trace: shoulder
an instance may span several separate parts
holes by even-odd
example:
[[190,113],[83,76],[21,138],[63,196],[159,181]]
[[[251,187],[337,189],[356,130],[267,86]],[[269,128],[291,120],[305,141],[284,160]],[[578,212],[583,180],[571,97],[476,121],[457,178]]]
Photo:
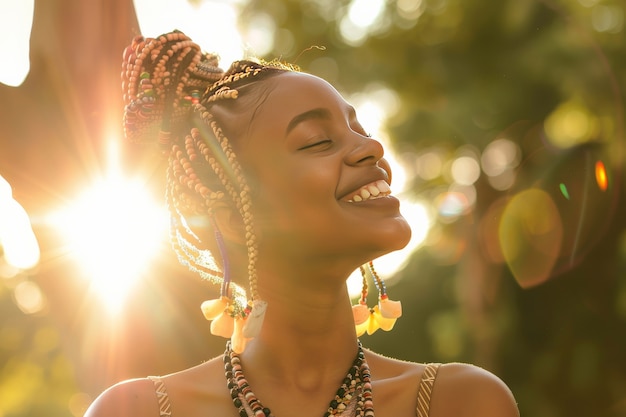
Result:
[[144,378],[142,379],[135,379],[121,382],[107,389],[91,404],[84,417],[109,417],[113,416],[122,417],[159,417],[159,412],[158,401],[156,396],[154,384],[151,380]]
[[424,368],[423,364],[406,361],[385,356],[370,350],[366,350],[366,357],[373,375],[376,375],[377,380],[387,383],[401,383],[406,386],[415,385],[410,381],[417,381],[419,378]]
[[[431,403],[431,416],[485,417],[519,417],[519,412],[514,397],[510,390],[502,380],[490,372],[477,366],[459,363],[450,363],[439,367],[432,394]],[[453,397],[455,401],[448,401]]]

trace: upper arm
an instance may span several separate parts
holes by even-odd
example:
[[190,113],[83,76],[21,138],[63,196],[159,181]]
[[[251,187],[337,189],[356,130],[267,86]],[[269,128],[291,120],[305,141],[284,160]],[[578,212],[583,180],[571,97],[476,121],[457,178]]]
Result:
[[436,417],[452,416],[465,417],[520,417],[516,402],[510,390],[502,380],[490,372],[476,366],[464,364],[448,364],[442,366],[439,370],[433,390],[431,402],[431,416]]
[[88,409],[84,417],[159,417],[159,409],[153,382],[147,379],[135,379],[116,384],[105,391],[94,401]]

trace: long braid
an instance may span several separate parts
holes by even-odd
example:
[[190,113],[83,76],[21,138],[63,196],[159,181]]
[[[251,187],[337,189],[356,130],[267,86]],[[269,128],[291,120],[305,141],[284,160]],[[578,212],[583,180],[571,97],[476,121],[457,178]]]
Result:
[[[229,305],[229,314],[234,317],[245,317],[250,312],[252,303],[259,300],[256,265],[258,258],[258,244],[251,207],[252,202],[250,188],[230,143],[211,111],[212,107],[224,101],[236,100],[240,95],[239,87],[283,71],[295,69],[277,62],[263,63],[248,61],[237,61],[225,72],[219,68],[217,55],[201,53],[200,47],[181,32],[176,31],[153,38],[136,37],[124,53],[122,72],[125,106],[124,133],[131,141],[142,143],[158,143],[168,157],[166,181],[166,201],[171,217],[170,233],[173,247],[180,261],[203,278],[215,283],[223,282],[222,296],[233,299],[235,305]],[[199,215],[211,215],[214,204],[226,198],[231,201],[243,220],[248,259],[248,275],[251,300],[246,302],[245,291],[235,285],[231,295],[229,280],[218,267],[210,253],[201,249],[202,241],[193,231],[188,221]],[[216,238],[224,263],[228,261],[217,229]]]

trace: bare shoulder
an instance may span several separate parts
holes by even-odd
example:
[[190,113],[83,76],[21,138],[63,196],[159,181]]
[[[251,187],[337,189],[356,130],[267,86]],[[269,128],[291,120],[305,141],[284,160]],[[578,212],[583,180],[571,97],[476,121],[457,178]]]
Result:
[[[190,416],[218,415],[223,416],[229,415],[233,408],[232,401],[225,383],[222,359],[218,357],[193,367],[160,377],[167,396],[167,402],[173,415]],[[101,394],[88,409],[84,417],[160,417],[159,400],[156,393],[154,382],[146,378],[125,381],[112,386]]]
[[91,404],[84,417],[109,417],[113,416],[122,417],[159,417],[159,412],[158,401],[156,397],[154,385],[151,380],[145,378],[143,379],[135,379],[121,382],[107,389]]
[[[459,363],[449,363],[441,366],[438,371],[431,399],[431,417],[438,417],[453,416],[460,417],[519,417],[519,412],[513,394],[504,382],[491,372],[477,366]],[[455,401],[449,401],[452,397]]]
[[422,364],[397,359],[380,354],[370,350],[366,350],[366,358],[371,369],[376,371],[378,378],[384,380],[402,378],[400,379],[411,378],[415,378],[420,376],[424,367]]
[[372,387],[375,399],[376,416],[385,417],[416,417],[417,397],[419,381],[423,373],[425,366],[422,364],[405,361],[385,356],[366,350],[366,356],[371,373],[372,381]]

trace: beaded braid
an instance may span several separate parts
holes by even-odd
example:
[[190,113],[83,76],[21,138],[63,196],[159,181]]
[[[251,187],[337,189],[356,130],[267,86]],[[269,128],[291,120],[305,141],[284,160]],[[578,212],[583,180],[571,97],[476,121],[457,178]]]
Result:
[[[226,73],[218,67],[218,57],[212,54],[202,54],[199,46],[181,32],[176,31],[154,38],[136,37],[124,53],[122,72],[125,108],[124,117],[124,134],[130,141],[141,143],[151,143],[156,141],[168,158],[166,177],[166,203],[171,216],[170,233],[173,247],[181,263],[211,282],[222,283],[221,299],[203,303],[203,310],[207,319],[211,320],[212,333],[227,336],[233,326],[219,318],[225,314],[233,319],[244,319],[246,325],[237,341],[233,339],[233,350],[242,351],[246,340],[258,332],[266,304],[259,298],[256,267],[258,256],[258,245],[251,208],[251,192],[229,140],[210,111],[211,106],[240,97],[238,87],[274,74],[295,69],[277,62],[261,63],[250,61],[236,61]],[[213,221],[212,207],[227,196],[234,205],[243,219],[248,257],[248,275],[251,300],[246,302],[245,291],[235,284],[230,289],[230,276],[226,273],[228,262],[220,233]],[[222,259],[223,271],[217,266],[214,258],[208,251],[200,249],[202,242],[187,223],[188,215],[208,215],[212,222]],[[201,123],[191,129],[194,113]],[[241,328],[243,323],[235,321],[235,328]],[[206,303],[214,306],[207,311]],[[254,320],[246,320],[250,315]]]
[[[258,255],[258,244],[254,230],[253,216],[250,211],[251,204],[250,191],[242,171],[228,140],[209,112],[204,109],[201,105],[197,104],[195,108],[201,112],[201,117],[211,128],[221,147],[221,150],[226,157],[229,164],[225,166],[232,168],[232,175],[225,174],[225,169],[213,158],[208,155],[205,158],[220,180],[231,199],[235,204],[244,222],[246,236],[246,243],[248,254],[248,271],[250,290],[252,301],[259,300],[257,282],[256,267],[256,263]],[[196,144],[201,140],[201,135],[199,129],[195,128],[191,130]],[[235,181],[239,186],[235,187],[229,176],[234,176]],[[222,294],[224,297],[228,294]]]
[[182,32],[174,31],[153,39],[136,36],[129,47],[124,51],[122,73],[125,108],[124,117],[124,133],[129,140],[141,143],[152,143],[157,136],[161,145],[166,149],[170,145],[172,128],[188,116],[190,103],[199,98],[198,91],[212,84],[221,78],[225,72],[217,66],[217,56],[212,54],[202,54],[199,46]]

